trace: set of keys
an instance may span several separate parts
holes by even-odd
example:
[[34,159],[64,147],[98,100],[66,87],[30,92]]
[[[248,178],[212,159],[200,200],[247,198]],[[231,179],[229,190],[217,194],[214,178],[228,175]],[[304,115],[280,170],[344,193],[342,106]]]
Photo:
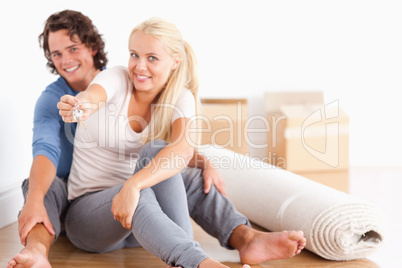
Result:
[[86,131],[86,129],[85,125],[82,119],[83,113],[83,111],[82,110],[78,108],[78,109],[73,112],[73,116],[76,121],[77,119],[77,128],[81,127],[79,126],[81,125],[83,126]]

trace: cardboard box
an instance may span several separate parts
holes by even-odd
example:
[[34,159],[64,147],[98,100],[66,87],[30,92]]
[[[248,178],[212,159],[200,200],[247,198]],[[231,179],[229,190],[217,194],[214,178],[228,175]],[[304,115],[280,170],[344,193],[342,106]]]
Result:
[[270,163],[296,173],[301,172],[347,171],[349,164],[349,137],[348,132],[349,118],[339,106],[337,101],[324,105],[323,96],[323,92],[271,92],[266,94],[266,110],[270,128],[268,132],[268,145],[267,158]]
[[245,139],[244,128],[248,115],[247,99],[201,99],[201,119],[199,123],[201,128],[202,135],[201,136],[201,144],[211,144],[216,145],[244,154],[248,152],[248,145]]
[[340,191],[347,193],[349,193],[349,171],[339,170],[341,171],[319,172],[315,172],[309,173],[301,172],[295,173],[297,174],[314,181],[325,185]]

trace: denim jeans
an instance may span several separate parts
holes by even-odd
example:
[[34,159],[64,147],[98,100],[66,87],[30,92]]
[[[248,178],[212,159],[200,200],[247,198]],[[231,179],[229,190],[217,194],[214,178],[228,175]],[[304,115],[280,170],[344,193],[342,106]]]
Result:
[[[198,267],[199,263],[207,257],[197,242],[193,240],[193,233],[188,210],[186,194],[181,173],[180,173],[150,188],[145,189],[140,192],[140,199],[133,218],[131,231],[123,228],[120,222],[115,220],[111,211],[112,200],[119,192],[123,185],[119,185],[105,190],[86,194],[72,201],[66,215],[66,233],[71,242],[79,248],[91,252],[106,252],[125,247],[136,247],[141,246],[149,252],[156,256],[169,265],[187,267]],[[155,141],[144,146],[140,153],[135,172],[142,168],[164,147],[166,143]]]
[[[243,224],[250,225],[248,219],[234,208],[233,204],[213,187],[208,194],[204,194],[203,189],[202,169],[188,167],[183,172],[152,187],[141,191],[140,201],[134,216],[131,231],[123,228],[119,222],[114,220],[111,210],[112,201],[123,185],[117,186],[101,191],[86,194],[72,201],[68,207],[66,184],[60,179],[56,178],[45,197],[45,205],[57,236],[60,232],[60,215],[68,208],[66,222],[67,236],[80,249],[92,252],[106,252],[126,247],[136,247],[141,246],[170,265],[186,267],[197,267],[201,261],[207,257],[197,242],[193,241],[193,233],[189,216],[207,232],[218,239],[221,245],[227,248],[232,249],[228,242],[230,236],[235,228]],[[147,143],[141,151],[135,172],[142,168],[151,159],[167,144],[162,141],[153,141],[152,146]],[[28,188],[28,182],[23,187],[25,193]]]

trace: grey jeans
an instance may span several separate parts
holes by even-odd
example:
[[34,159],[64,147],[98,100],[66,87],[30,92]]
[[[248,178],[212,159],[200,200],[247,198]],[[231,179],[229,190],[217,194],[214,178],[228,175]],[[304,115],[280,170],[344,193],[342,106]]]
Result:
[[[64,232],[64,220],[66,212],[69,206],[69,202],[67,198],[67,185],[66,180],[56,176],[44,198],[44,204],[50,221],[52,225],[55,232],[55,242],[61,233]],[[28,193],[29,185],[29,179],[25,179],[21,186],[23,194],[25,200]]]
[[[208,195],[203,193],[203,185],[202,170],[195,168],[187,168],[185,171],[149,189],[144,189],[141,193],[140,201],[133,219],[133,227],[131,231],[124,229],[119,222],[114,220],[111,211],[111,201],[120,190],[122,185],[101,191],[87,194],[74,200],[67,211],[66,224],[67,234],[70,240],[78,247],[84,250],[94,252],[105,252],[125,247],[134,247],[141,246],[170,265],[186,267],[196,267],[206,256],[200,248],[198,243],[194,241],[188,214],[207,232],[218,239],[221,245],[227,248],[231,248],[227,241],[235,228],[243,224],[250,224],[245,216],[237,212],[232,204],[213,187]],[[160,141],[153,142],[153,147],[145,145],[140,155],[140,159],[149,159],[156,155],[166,143]],[[52,223],[54,222],[50,214],[58,215],[57,212],[47,210]],[[147,163],[139,161],[136,170]]]

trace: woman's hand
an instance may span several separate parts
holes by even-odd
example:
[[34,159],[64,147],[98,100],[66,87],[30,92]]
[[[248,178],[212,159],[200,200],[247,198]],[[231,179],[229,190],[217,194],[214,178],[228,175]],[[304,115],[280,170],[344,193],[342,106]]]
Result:
[[90,107],[89,103],[82,103],[78,98],[71,95],[65,95],[60,98],[60,102],[58,102],[57,107],[59,109],[59,113],[62,117],[62,121],[69,123],[77,122],[77,121],[73,114],[75,110],[80,109],[83,111],[83,115],[82,115],[81,119],[84,120],[88,118],[90,109],[94,108]]
[[131,186],[130,179],[124,183],[122,188],[118,194],[113,198],[112,207],[112,212],[114,216],[114,219],[119,221],[125,229],[131,230],[133,217],[136,209],[139,202],[140,194],[140,190],[135,187]]
[[213,185],[214,185],[221,194],[227,197],[227,194],[225,190],[225,184],[219,173],[219,171],[215,168],[213,166],[209,165],[208,167],[204,168],[202,175],[203,175],[204,183],[204,193],[209,193],[212,184]]

